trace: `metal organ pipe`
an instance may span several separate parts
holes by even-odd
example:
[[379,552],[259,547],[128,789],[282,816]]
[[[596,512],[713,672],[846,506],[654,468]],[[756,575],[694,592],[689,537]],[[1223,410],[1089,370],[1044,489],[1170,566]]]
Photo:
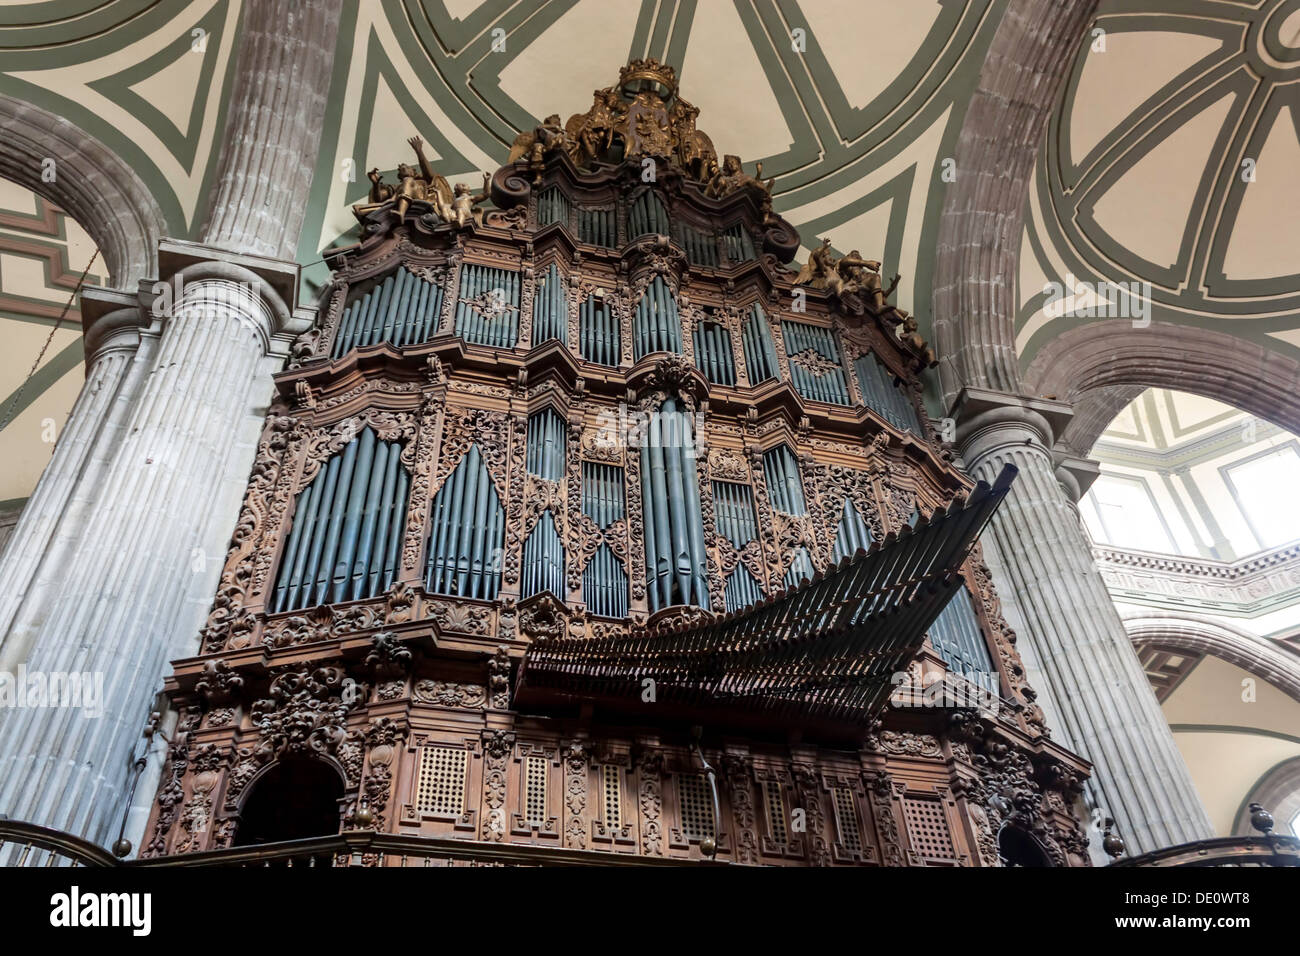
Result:
[[567,345],[567,306],[564,279],[555,263],[551,263],[547,270],[538,281],[538,287],[535,293],[532,344],[537,345],[551,339],[557,339]]
[[648,439],[642,450],[644,520],[646,531],[648,588],[652,611],[679,604],[709,605],[707,581],[707,554],[704,543],[700,496],[689,420],[678,409],[676,398],[668,398],[651,418]]
[[426,589],[431,593],[455,595],[478,599],[493,599],[499,587],[500,562],[499,557],[504,526],[503,509],[477,445],[472,445],[444,483],[432,502],[426,566]]
[[681,353],[681,326],[675,299],[661,276],[656,275],[649,284],[637,305],[634,317],[636,360],[651,352],[660,351]]
[[371,429],[365,428],[342,452],[335,454],[299,496],[273,594],[272,612],[370,597],[387,589],[392,580],[381,567],[400,536],[399,528],[404,527],[406,483],[397,479],[406,476],[400,465],[400,444],[380,441]]
[[565,562],[564,549],[556,529],[552,513],[548,510],[542,513],[524,545],[523,564],[523,586],[520,597],[527,597],[547,590],[560,599],[565,600],[564,574]]
[[859,550],[867,550],[872,542],[872,536],[864,520],[850,501],[846,498],[843,503],[842,517],[837,530],[833,555],[833,562],[837,563],[845,557],[853,555]]
[[787,445],[780,445],[764,453],[763,458],[763,469],[773,507],[788,514],[803,515],[806,510],[797,460]]
[[777,376],[778,365],[771,337],[770,327],[759,303],[754,303],[751,307],[749,316],[742,331],[742,344],[750,384],[755,385]]

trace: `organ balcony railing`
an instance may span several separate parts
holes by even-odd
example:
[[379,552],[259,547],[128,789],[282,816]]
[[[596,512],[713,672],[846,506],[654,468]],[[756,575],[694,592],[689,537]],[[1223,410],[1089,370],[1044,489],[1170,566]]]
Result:
[[[200,866],[314,868],[363,866],[416,867],[491,865],[496,866],[738,866],[727,861],[690,859],[509,843],[377,833],[372,830],[351,830],[332,835],[272,843],[126,861],[119,860],[102,847],[66,833],[33,824],[0,820],[0,861],[12,866],[157,868],[196,867]],[[1114,862],[1113,867],[1130,868],[1171,867],[1300,867],[1300,837],[1267,834],[1260,836],[1233,836],[1174,846]]]
[[219,866],[226,867],[349,867],[353,866],[432,867],[485,865],[500,866],[727,866],[725,862],[562,848],[551,846],[377,833],[372,830],[350,830],[337,834],[288,841],[126,861],[119,860],[101,846],[59,831],[29,823],[0,820],[0,860],[14,866],[155,868]]

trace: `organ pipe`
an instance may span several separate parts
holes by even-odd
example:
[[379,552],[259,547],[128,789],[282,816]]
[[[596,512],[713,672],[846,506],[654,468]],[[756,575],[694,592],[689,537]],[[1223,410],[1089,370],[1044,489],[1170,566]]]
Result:
[[526,597],[548,590],[562,601],[565,596],[565,553],[552,514],[548,510],[543,512],[525,543],[523,552],[521,597]]
[[471,343],[512,349],[517,343],[520,293],[518,273],[475,264],[466,264],[461,269],[459,300],[456,306],[455,333]]
[[751,307],[742,331],[742,342],[745,364],[750,384],[755,385],[777,376],[779,368],[772,340],[770,326],[759,303],[754,303]]
[[780,445],[763,454],[763,469],[773,507],[777,510],[794,515],[803,515],[806,510],[798,463],[793,453],[787,445]]
[[273,594],[272,611],[277,612],[370,597],[389,589],[396,570],[391,560],[405,525],[404,519],[409,478],[400,463],[400,444],[380,441],[371,429],[366,428],[341,451],[332,457],[299,496]]
[[695,334],[695,358],[696,366],[710,382],[727,386],[734,386],[736,382],[734,362],[730,334],[725,327],[713,322],[701,322],[697,328]]
[[567,428],[565,420],[553,409],[548,408],[531,415],[528,420],[526,455],[526,467],[530,473],[551,481],[558,481],[563,478],[565,469],[565,441]]
[[648,436],[642,452],[644,522],[646,529],[647,585],[652,611],[684,603],[708,608],[707,566],[696,464],[689,417],[679,411],[676,398],[668,398],[650,419]]
[[610,366],[618,365],[621,354],[621,333],[619,321],[607,304],[590,294],[581,306],[579,319],[580,335],[579,351],[582,358],[588,361]]
[[556,264],[552,263],[537,281],[533,309],[532,344],[537,346],[550,339],[557,339],[567,345],[568,310],[565,281]]
[[928,633],[933,647],[949,668],[992,694],[999,693],[999,680],[968,593],[963,587],[945,607],[931,627]]
[[790,588],[814,576],[815,572],[811,557],[806,548],[801,546],[796,552],[794,559],[784,578],[783,584],[785,588]]
[[662,277],[657,274],[646,289],[636,308],[634,318],[635,358],[639,360],[643,356],[652,352],[660,351],[681,353],[681,326],[675,298]]
[[852,555],[859,550],[866,550],[873,541],[870,531],[862,517],[850,501],[846,498],[843,503],[841,519],[837,528],[833,556],[833,563],[837,563],[844,558]]
[[917,435],[924,435],[924,430],[916,407],[898,386],[894,384],[893,377],[871,354],[858,357],[854,364],[864,403],[893,426]]
[[479,599],[494,599],[499,588],[500,558],[504,528],[504,512],[477,445],[472,445],[454,471],[448,477],[432,503],[426,567],[426,588],[430,593],[456,595]]
[[763,599],[763,592],[760,584],[743,564],[738,564],[728,579],[724,591],[727,612],[733,612],[754,604]]
[[790,382],[800,394],[813,400],[848,406],[851,402],[841,362],[838,344],[831,329],[786,319],[782,324],[783,333],[787,355],[794,356],[811,351],[833,366],[818,376],[794,360],[790,362]]
[[369,291],[352,299],[345,307],[339,322],[330,356],[338,359],[353,349],[373,345],[385,340],[398,347],[426,342],[435,331],[443,300],[442,286],[417,277],[405,269],[399,269],[380,281]]

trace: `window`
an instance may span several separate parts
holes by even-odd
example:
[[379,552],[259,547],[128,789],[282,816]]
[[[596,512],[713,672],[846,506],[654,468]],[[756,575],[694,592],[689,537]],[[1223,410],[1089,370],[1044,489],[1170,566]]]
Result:
[[1090,532],[1098,542],[1116,547],[1167,553],[1175,552],[1170,536],[1159,514],[1158,507],[1147,485],[1142,479],[1112,474],[1102,474],[1094,483],[1084,501],[1083,515]]
[[923,858],[937,860],[950,860],[956,857],[943,806],[937,798],[906,796],[903,801],[904,814],[908,836],[913,849]]
[[1254,458],[1226,467],[1224,473],[1237,501],[1262,549],[1274,548],[1300,538],[1300,509],[1282,504],[1293,501],[1296,488],[1300,488],[1300,456],[1295,445],[1286,445]]

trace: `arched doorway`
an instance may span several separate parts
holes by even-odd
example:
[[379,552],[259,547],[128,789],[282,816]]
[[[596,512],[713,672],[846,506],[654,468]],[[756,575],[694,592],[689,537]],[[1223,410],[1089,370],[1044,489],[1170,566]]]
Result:
[[998,834],[998,852],[1001,865],[1006,867],[1039,868],[1054,866],[1049,857],[1037,840],[1018,826],[1004,823]]
[[240,815],[241,819],[234,842],[234,846],[251,846],[339,833],[339,804],[343,794],[343,783],[336,771],[320,760],[291,758],[278,763],[255,782]]

